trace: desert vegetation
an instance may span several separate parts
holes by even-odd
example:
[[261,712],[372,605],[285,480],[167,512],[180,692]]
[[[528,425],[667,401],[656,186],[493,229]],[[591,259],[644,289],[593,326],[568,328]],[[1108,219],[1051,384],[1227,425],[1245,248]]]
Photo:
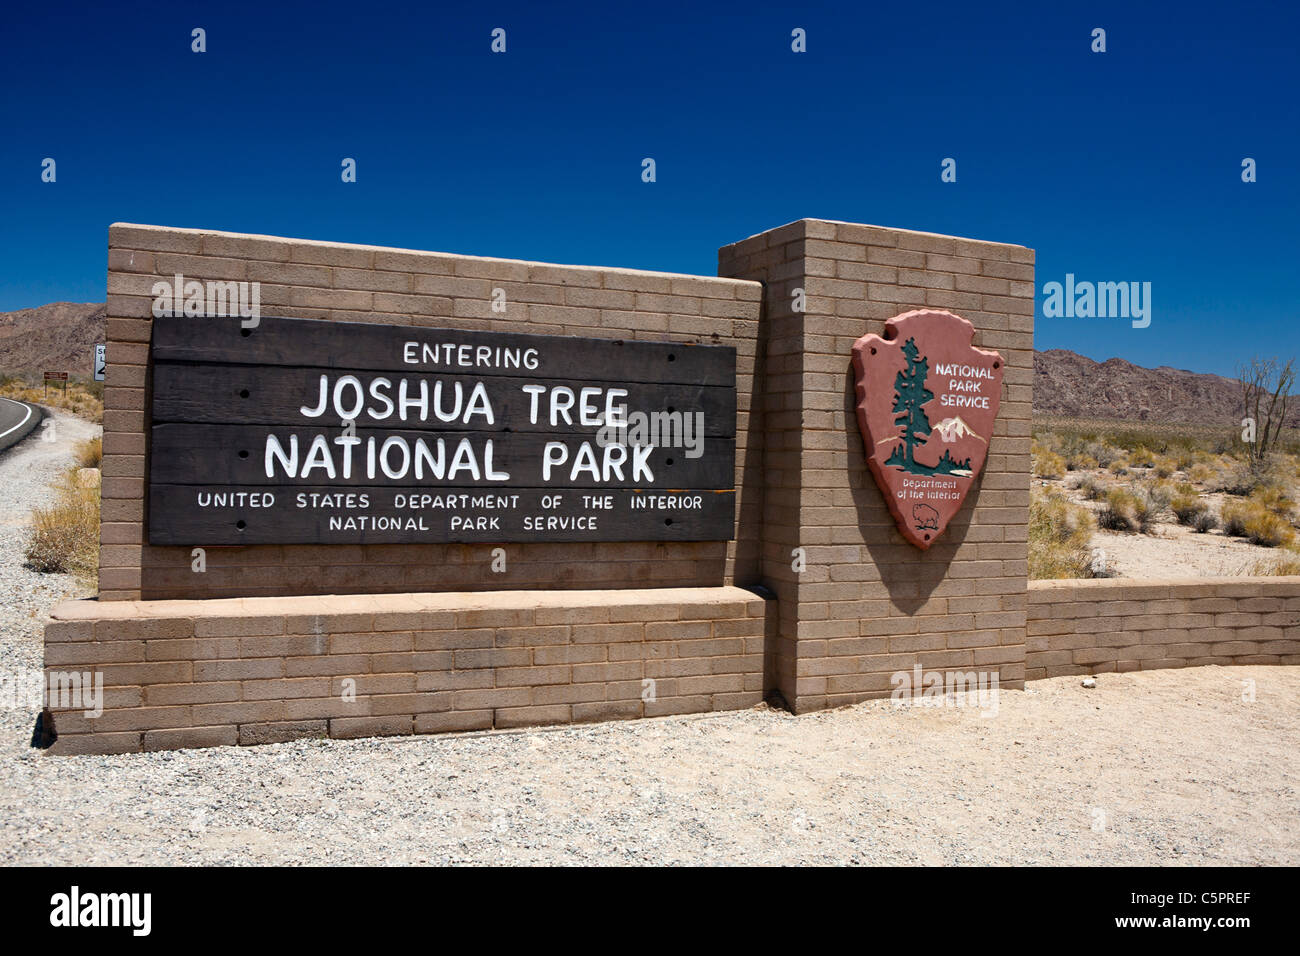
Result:
[[32,513],[32,524],[24,544],[24,553],[29,567],[42,572],[72,573],[84,578],[94,578],[98,570],[100,506],[100,469],[101,440],[97,437],[81,443],[75,448],[74,463],[64,471],[54,485],[54,501],[49,505],[35,508]]
[[[1277,409],[1250,441],[1249,430],[1200,426],[1051,419],[1035,421],[1031,444],[1034,496],[1031,504],[1030,557],[1031,578],[1076,577],[1106,572],[1082,557],[1134,536],[1169,539],[1186,537],[1188,544],[1250,546],[1232,553],[1240,556],[1235,573],[1300,574],[1300,507],[1300,431],[1277,427]],[[1087,548],[1080,548],[1082,522],[1067,509],[1081,507],[1096,524]],[[1266,429],[1270,447],[1261,454],[1257,438]],[[1180,567],[1173,562],[1167,573],[1177,573]]]
[[63,410],[87,421],[101,424],[103,415],[103,383],[83,380],[69,381],[65,390],[62,384],[45,387],[39,376],[7,375],[0,378],[0,396]]
[[1028,541],[1030,577],[1041,579],[1093,577],[1091,540],[1097,521],[1088,509],[1069,501],[1059,490],[1035,488],[1031,497]]

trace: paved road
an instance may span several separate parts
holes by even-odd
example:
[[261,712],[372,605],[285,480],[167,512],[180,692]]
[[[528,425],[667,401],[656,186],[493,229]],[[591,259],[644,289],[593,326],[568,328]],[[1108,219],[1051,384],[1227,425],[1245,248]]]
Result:
[[0,452],[25,438],[38,425],[44,416],[42,409],[34,405],[6,398],[0,398]]

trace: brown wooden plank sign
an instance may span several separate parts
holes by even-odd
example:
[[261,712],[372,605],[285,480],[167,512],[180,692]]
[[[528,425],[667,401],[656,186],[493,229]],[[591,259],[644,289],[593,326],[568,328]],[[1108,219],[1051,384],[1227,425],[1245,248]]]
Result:
[[853,345],[858,421],[870,468],[904,538],[921,549],[929,549],[957,512],[985,463],[999,404],[1004,363],[999,353],[973,348],[974,325],[967,320],[946,311],[918,310],[897,316],[887,321],[883,337],[868,333]]
[[729,540],[734,528],[735,420],[735,351],[732,347],[450,330],[265,317],[252,329],[235,319],[163,317],[153,321],[148,540],[157,545],[686,540]]

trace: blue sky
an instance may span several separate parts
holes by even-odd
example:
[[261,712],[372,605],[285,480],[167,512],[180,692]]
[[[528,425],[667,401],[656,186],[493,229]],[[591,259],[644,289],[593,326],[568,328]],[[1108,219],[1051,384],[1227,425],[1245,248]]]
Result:
[[[1250,354],[1300,354],[1298,176],[1300,71],[1294,51],[1300,20],[1295,4],[964,3],[334,4],[27,4],[6,9],[0,43],[0,208],[0,312],[59,300],[103,301],[107,224],[132,221],[543,260],[715,274],[716,247],[802,216],[855,221],[1032,245],[1037,250],[1038,347],[1228,374]],[[1151,282],[1152,323],[1136,330],[1127,319],[1043,318],[1043,285],[1069,272],[1081,280]],[[507,29],[507,53],[489,52],[492,28]],[[340,182],[342,158],[358,160],[358,182]],[[189,51],[193,27],[207,30],[207,53]],[[939,181],[944,157],[957,159],[957,183]],[[656,158],[658,182],[640,181],[643,157]],[[1258,182],[1241,182],[1242,158],[1258,161]],[[807,30],[808,53],[790,51],[793,28]],[[1107,30],[1107,53],[1089,50],[1094,27]],[[57,160],[57,182],[40,182],[44,157]]]

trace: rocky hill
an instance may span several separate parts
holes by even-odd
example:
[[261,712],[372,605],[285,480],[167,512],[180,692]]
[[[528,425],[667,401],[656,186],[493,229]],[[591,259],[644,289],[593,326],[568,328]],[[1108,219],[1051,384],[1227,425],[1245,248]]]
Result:
[[0,313],[0,373],[39,373],[45,370],[69,371],[74,377],[91,378],[94,346],[105,341],[105,304],[60,302],[8,313]]
[[[1244,413],[1237,381],[1222,376],[1164,367],[1147,369],[1116,357],[1100,363],[1068,350],[1050,350],[1035,353],[1034,415],[1178,423],[1228,424],[1239,422]],[[1300,397],[1295,397],[1288,418],[1291,425],[1300,424]]]

